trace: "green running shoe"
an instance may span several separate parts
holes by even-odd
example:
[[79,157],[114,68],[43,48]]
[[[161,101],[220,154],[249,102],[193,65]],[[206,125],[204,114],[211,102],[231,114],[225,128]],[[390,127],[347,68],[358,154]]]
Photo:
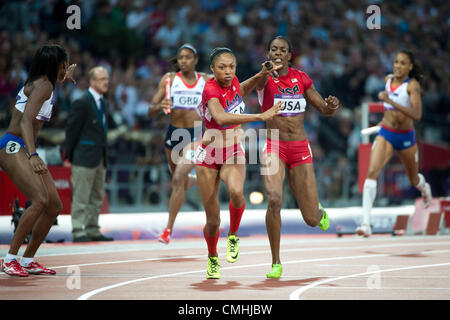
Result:
[[239,246],[238,241],[239,243],[239,239],[237,236],[233,235],[229,235],[227,239],[227,244],[226,261],[230,263],[233,263],[239,260],[240,256]]
[[270,273],[266,274],[266,277],[269,278],[280,278],[282,273],[282,265],[280,264],[274,264],[273,266],[272,264],[272,269]]
[[318,225],[321,230],[326,231],[328,228],[330,224],[329,218],[326,212],[322,206],[320,202],[319,203],[319,211],[320,209],[323,213],[323,215],[321,219],[321,220]]
[[207,269],[207,279],[220,279],[221,275],[220,274],[220,268],[219,261],[218,257],[210,257],[208,258]]

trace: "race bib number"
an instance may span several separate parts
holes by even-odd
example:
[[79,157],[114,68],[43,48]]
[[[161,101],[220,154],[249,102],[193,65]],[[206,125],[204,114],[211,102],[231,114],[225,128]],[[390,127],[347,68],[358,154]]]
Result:
[[190,149],[186,151],[184,156],[186,160],[193,162],[195,162],[196,156],[195,151],[191,149]]
[[199,162],[204,162],[206,155],[206,151],[203,147],[199,146],[198,146],[195,152],[195,159]]
[[20,151],[21,145],[18,143],[14,141],[9,141],[6,146],[6,153],[9,154],[14,154]]
[[177,91],[173,92],[173,108],[184,109],[191,109],[193,110],[200,104],[201,100],[201,93],[188,91]]
[[306,101],[302,94],[275,94],[274,99],[274,105],[281,101],[282,105],[282,109],[280,112],[280,116],[296,116],[304,112],[306,107]]

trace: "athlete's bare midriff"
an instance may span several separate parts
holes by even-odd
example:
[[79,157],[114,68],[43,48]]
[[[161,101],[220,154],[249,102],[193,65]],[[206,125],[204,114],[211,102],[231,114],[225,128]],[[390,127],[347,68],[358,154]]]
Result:
[[400,112],[401,111],[391,110],[386,110],[384,113],[383,119],[382,120],[382,124],[391,129],[404,131],[409,130],[414,127],[413,126],[413,120],[408,117]]
[[201,127],[201,119],[197,112],[194,110],[171,109],[170,122],[170,124],[178,128],[192,128],[196,126],[195,122],[197,121],[197,126],[200,125]]
[[[268,131],[267,137],[271,139],[277,140],[290,141],[298,141],[307,139],[306,134],[304,130],[304,113],[294,117],[285,117],[277,116],[270,120],[266,121],[266,127]],[[275,130],[278,130],[278,139],[276,132]]]
[[224,130],[212,129],[207,129],[203,135],[202,140],[203,145],[207,146],[209,145],[212,147],[219,147],[223,148],[231,146],[237,144],[241,142],[244,135],[244,131],[241,126],[238,126],[233,128]]

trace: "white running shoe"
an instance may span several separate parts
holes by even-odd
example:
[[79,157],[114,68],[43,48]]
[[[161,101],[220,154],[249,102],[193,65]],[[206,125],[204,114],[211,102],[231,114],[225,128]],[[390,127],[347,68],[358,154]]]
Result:
[[431,204],[432,198],[431,188],[429,184],[430,183],[426,183],[424,188],[424,192],[422,192],[422,196],[424,205],[424,208],[427,208]]
[[360,236],[362,236],[366,238],[370,237],[372,233],[371,230],[370,226],[369,226],[366,224],[362,224],[362,225],[358,227],[355,231],[356,234]]

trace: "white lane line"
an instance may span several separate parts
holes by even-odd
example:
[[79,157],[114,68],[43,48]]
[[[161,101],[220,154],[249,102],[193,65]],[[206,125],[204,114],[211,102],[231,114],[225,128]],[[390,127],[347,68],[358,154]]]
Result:
[[[365,276],[377,273],[405,270],[435,267],[446,266],[450,265],[450,263],[441,263],[439,264],[419,265],[406,267],[378,270],[371,271],[343,276],[318,281],[308,285],[300,288],[292,292],[289,297],[290,300],[300,300],[300,295],[312,288],[328,283],[348,278]],[[420,287],[415,289],[421,289]]]
[[99,293],[112,289],[122,286],[148,280],[167,277],[172,277],[182,275],[192,274],[194,273],[205,272],[204,268],[201,270],[191,271],[178,273],[174,273],[170,274],[154,276],[146,278],[137,279],[119,283],[109,286],[101,288],[88,292],[77,298],[77,300],[87,300],[93,296]]
[[[123,245],[121,245],[117,248],[111,248],[109,245],[106,250],[64,253],[52,253],[40,255],[39,253],[35,258],[44,257],[82,255],[112,253],[154,251],[163,251],[182,250],[196,248],[206,248],[206,245],[202,242],[190,242],[188,243],[180,243],[169,246],[161,244],[154,244],[142,245],[142,248],[137,247],[127,248]],[[341,243],[343,242],[348,243],[366,243],[365,245],[350,247],[342,247],[312,248],[290,249],[285,249],[284,252],[299,251],[331,250],[340,249],[363,249],[385,247],[411,246],[411,244],[423,246],[430,244],[431,245],[449,245],[449,241],[437,241],[423,242],[424,239],[414,238],[415,241],[398,243],[378,244],[366,245],[369,243],[373,243],[372,241],[382,242],[387,240],[385,238],[375,239],[377,238],[367,239],[352,238],[354,239],[341,239],[337,240]],[[245,243],[245,237],[241,241],[241,247],[244,248],[244,245],[248,247],[257,246],[268,246],[268,239],[261,240],[261,244],[255,244],[255,240],[251,240],[250,243]],[[295,241],[282,239],[282,245],[292,245],[305,243],[310,244],[310,241],[302,240]],[[323,240],[319,239],[314,242],[316,244],[330,243],[335,244],[337,239],[329,240]],[[225,248],[225,244],[219,244],[218,247]],[[405,241],[414,239],[401,239]],[[69,246],[68,249],[72,249]]]
[[[281,250],[281,253],[294,252],[307,252],[328,251],[356,249],[374,249],[381,248],[404,247],[416,246],[421,245],[425,246],[428,244],[418,243],[401,243],[397,244],[386,244],[367,246],[368,245],[349,248],[350,247],[338,247],[316,248],[306,248],[284,249]],[[59,266],[49,267],[54,269],[71,267],[78,266],[78,267],[85,266],[89,266],[110,264],[127,263],[133,262],[156,261],[160,261],[177,259],[200,258],[204,258],[208,255],[204,254],[199,255],[184,256],[162,257],[141,259],[123,260],[104,262],[98,262],[82,264],[76,264],[63,266]],[[245,255],[252,255],[270,253],[270,250],[259,250],[255,251],[245,251]],[[437,242],[433,245],[444,245],[448,246],[450,242]],[[98,255],[104,252],[97,252]],[[430,251],[423,251],[426,253]],[[243,245],[241,248],[245,248]]]
[[[383,288],[383,290],[396,290],[401,291],[420,290],[441,291],[446,290],[450,290],[450,287],[444,288],[439,288],[435,287],[431,288],[425,288],[419,287],[421,288],[415,287],[385,287],[387,288]],[[336,290],[341,290],[339,289],[347,290],[345,289],[354,290],[359,290],[357,289],[363,290],[367,290],[367,286],[361,287],[354,286],[352,287],[315,287],[315,289]]]
[[[316,252],[321,251],[359,249],[374,249],[381,248],[404,247],[417,246],[440,245],[444,245],[448,246],[450,242],[444,241],[438,241],[440,242],[422,243],[415,243],[413,242],[393,244],[390,243],[386,244],[380,244],[359,246],[350,248],[345,246],[339,247],[311,248],[282,249],[281,253],[292,252],[308,252],[312,251]],[[110,261],[68,265],[60,266],[53,266],[48,268],[54,269],[89,266],[102,265],[140,262],[153,261],[160,261],[178,259],[185,259],[206,258],[205,254],[200,255],[183,256],[165,257],[161,257],[153,258]],[[244,253],[247,255],[252,255],[270,253],[268,250],[259,250],[257,251],[250,251]],[[7,275],[0,271],[0,275]],[[58,254],[58,256],[63,256],[66,254]],[[282,262],[285,264],[289,264],[291,262]],[[94,252],[100,254],[105,252]],[[430,251],[424,251],[425,254]],[[316,261],[323,261],[321,260],[313,260]],[[261,264],[264,265],[271,265],[269,264]],[[241,248],[245,248],[243,245]]]
[[[88,292],[76,299],[78,300],[86,300],[99,293],[122,286],[139,282],[160,278],[171,277],[183,275],[196,273],[205,272],[205,268],[201,270],[191,271],[175,273],[159,275],[150,277],[137,279],[123,282],[119,283],[109,286],[101,288]],[[295,264],[311,262],[324,261],[333,261],[351,259],[370,258],[392,256],[397,255],[397,253],[392,253],[388,254],[375,254],[355,256],[342,257],[324,258],[310,259],[293,261],[283,262],[283,264]],[[265,266],[270,266],[272,263],[262,263],[260,264],[244,265],[229,267],[221,268],[221,270],[233,270],[245,268],[249,268]],[[437,250],[433,251],[427,251],[427,253],[439,253],[450,252],[450,250]]]

